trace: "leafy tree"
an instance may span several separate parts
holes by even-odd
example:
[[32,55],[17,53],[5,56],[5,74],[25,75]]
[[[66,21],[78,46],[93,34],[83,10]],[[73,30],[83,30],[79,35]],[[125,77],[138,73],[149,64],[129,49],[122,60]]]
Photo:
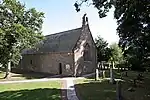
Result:
[[[140,66],[142,66],[149,57],[150,55],[150,15],[150,0],[91,0],[93,1],[89,4],[95,5],[93,6],[98,9],[98,11],[100,18],[107,16],[107,12],[113,7],[115,8],[114,14],[114,18],[116,19],[118,24],[117,31],[120,38],[119,43],[119,44],[123,49],[124,50],[132,56],[134,56],[130,58],[130,62],[132,58],[132,64],[140,60]],[[73,5],[75,6],[77,11],[80,11],[80,8],[84,2],[90,2],[90,0],[79,0]],[[134,62],[133,58],[136,57],[137,61],[135,62]],[[129,51],[132,50],[132,52]]]
[[118,44],[114,43],[110,45],[111,52],[111,56],[109,60],[110,61],[112,61],[116,64],[114,65],[121,64],[124,62],[124,58],[122,50],[119,46]]
[[97,56],[99,62],[104,61],[108,61],[108,60],[110,56],[111,51],[110,50],[108,47],[108,45],[107,41],[106,41],[100,36],[98,36],[95,40],[96,45],[97,49],[97,54],[98,58]]
[[3,0],[0,4],[0,64],[2,64],[6,69],[6,77],[9,75],[10,67],[8,64],[10,62],[14,64],[18,64],[21,54],[20,54],[23,49],[32,47],[39,41],[43,38],[41,30],[43,21],[44,13],[40,12],[38,12],[33,8],[26,10],[25,5],[21,4],[19,1],[13,0]]
[[140,49],[136,46],[133,45],[131,46],[126,50],[125,50],[124,54],[125,58],[128,62],[128,66],[131,67],[132,70],[143,70],[143,68],[145,67],[145,63],[147,67],[148,67],[146,63],[147,58],[143,58],[142,56],[143,55],[141,50],[140,52]]

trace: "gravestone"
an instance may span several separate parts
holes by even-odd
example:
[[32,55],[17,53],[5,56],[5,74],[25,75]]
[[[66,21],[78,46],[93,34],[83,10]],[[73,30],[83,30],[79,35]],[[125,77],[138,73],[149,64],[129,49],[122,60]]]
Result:
[[105,72],[104,70],[102,74],[103,78],[105,78]]
[[104,65],[102,61],[101,64],[101,70],[100,74],[101,72],[101,76],[103,79],[103,71]]
[[99,71],[97,67],[96,70],[96,75],[95,80],[98,80],[99,78]]
[[114,61],[111,67],[110,65],[110,83],[114,83],[114,78],[113,73]]
[[121,82],[119,81],[117,81],[116,87],[117,99],[118,100],[122,100],[122,91]]

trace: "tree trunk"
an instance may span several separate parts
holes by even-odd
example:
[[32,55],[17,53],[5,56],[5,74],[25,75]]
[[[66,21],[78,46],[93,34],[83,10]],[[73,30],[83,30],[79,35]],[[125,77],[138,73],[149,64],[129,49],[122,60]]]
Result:
[[11,66],[11,62],[9,61],[7,66],[6,67],[6,73],[4,79],[11,77],[10,76]]

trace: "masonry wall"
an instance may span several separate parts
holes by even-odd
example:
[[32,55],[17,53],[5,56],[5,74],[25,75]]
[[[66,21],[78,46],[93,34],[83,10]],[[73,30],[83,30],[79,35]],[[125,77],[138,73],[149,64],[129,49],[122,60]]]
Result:
[[72,75],[74,70],[73,69],[73,54],[71,53],[50,53],[48,54],[44,54],[28,55],[23,55],[21,66],[24,70],[32,71],[37,72],[41,72],[53,74],[60,74],[59,65],[60,62],[62,66],[62,75]]
[[[74,61],[75,67],[74,74],[75,76],[79,76],[83,74],[90,73],[94,72],[94,71],[96,67],[96,50],[94,42],[92,36],[90,32],[90,30],[88,26],[84,26],[82,32],[82,33],[74,49],[74,59],[75,63]],[[84,60],[84,56],[82,55],[84,55],[84,51],[86,43],[87,44],[89,44],[90,54],[91,60],[87,61]]]

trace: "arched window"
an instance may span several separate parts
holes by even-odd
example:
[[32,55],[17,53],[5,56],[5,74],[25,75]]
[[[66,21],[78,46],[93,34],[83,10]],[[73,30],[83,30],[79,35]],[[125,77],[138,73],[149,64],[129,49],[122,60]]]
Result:
[[86,44],[84,47],[84,56],[83,54],[84,58],[84,61],[90,61],[91,59],[90,48],[89,44]]

